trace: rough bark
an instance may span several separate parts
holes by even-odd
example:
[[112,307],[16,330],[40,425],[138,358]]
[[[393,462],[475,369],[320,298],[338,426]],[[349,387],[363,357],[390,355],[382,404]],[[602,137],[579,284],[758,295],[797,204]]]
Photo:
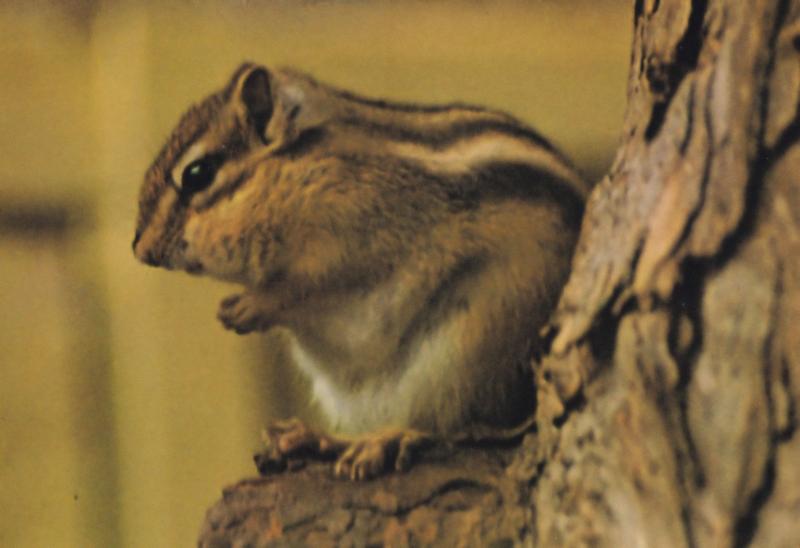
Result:
[[408,473],[358,485],[332,480],[325,465],[237,484],[210,510],[199,541],[204,546],[285,544],[387,544],[600,546],[800,546],[800,414],[800,172],[800,0],[637,0],[634,9],[635,32],[623,135],[613,167],[591,195],[571,276],[550,327],[550,352],[537,366],[537,426],[517,448],[463,449],[427,459]]

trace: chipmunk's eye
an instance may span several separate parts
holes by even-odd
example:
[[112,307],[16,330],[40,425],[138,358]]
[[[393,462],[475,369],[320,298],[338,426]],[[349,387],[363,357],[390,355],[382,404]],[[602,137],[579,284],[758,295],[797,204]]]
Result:
[[188,195],[203,190],[212,184],[221,162],[219,155],[208,155],[188,164],[183,171],[181,178],[181,192]]

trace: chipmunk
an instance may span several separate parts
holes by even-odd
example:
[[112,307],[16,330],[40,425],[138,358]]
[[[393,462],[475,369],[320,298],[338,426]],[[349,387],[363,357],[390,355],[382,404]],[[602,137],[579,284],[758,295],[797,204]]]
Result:
[[310,379],[315,399],[335,436],[316,432],[297,421],[279,422],[269,430],[275,453],[284,457],[308,448],[336,456],[335,475],[361,479],[407,465],[409,448],[429,436],[454,436],[478,427],[503,428],[518,424],[531,415],[535,400],[530,358],[538,349],[537,331],[548,318],[568,273],[588,186],[559,152],[533,130],[504,112],[462,104],[427,106],[367,98],[322,83],[295,69],[275,69],[245,62],[222,89],[188,110],[147,172],[140,192],[138,220],[133,247],[136,258],[149,265],[202,274],[243,285],[243,291],[222,301],[218,315],[225,327],[242,334],[282,326],[291,333],[293,361]]

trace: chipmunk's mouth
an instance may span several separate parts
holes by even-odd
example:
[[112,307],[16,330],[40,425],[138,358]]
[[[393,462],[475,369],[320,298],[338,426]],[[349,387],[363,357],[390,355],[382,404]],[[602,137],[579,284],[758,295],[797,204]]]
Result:
[[185,266],[185,271],[190,274],[197,275],[202,273],[204,269],[203,264],[197,260],[192,262],[188,262]]

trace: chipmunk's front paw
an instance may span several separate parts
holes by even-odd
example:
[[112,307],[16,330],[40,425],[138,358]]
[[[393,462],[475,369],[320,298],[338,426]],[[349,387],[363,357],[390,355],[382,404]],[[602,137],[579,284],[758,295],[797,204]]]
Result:
[[248,293],[232,295],[224,299],[220,304],[217,316],[225,328],[232,330],[239,334],[244,334],[265,329],[269,324],[265,315],[263,299],[257,297]]
[[308,427],[300,419],[293,418],[287,420],[275,421],[266,429],[263,436],[266,447],[265,451],[255,456],[256,465],[262,474],[285,470],[291,461],[299,459],[312,458],[327,460],[335,458],[347,447],[347,443]]

